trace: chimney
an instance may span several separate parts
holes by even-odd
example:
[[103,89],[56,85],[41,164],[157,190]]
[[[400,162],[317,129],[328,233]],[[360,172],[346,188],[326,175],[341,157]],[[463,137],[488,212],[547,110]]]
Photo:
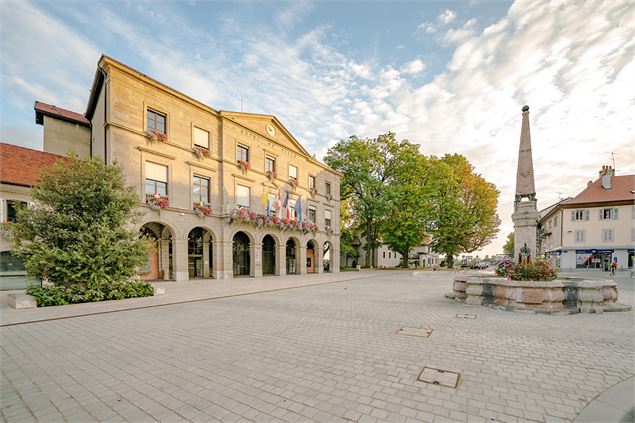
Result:
[[602,187],[606,190],[611,190],[611,180],[615,175],[615,171],[611,166],[605,165],[604,165],[599,173],[599,175],[601,179]]
[[587,188],[591,186],[593,183],[593,181],[589,180],[587,183]]

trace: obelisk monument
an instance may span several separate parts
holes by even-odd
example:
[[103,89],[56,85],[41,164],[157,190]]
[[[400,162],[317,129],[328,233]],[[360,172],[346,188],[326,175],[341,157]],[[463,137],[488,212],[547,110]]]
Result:
[[536,260],[537,246],[537,224],[539,217],[537,209],[536,190],[535,190],[531,142],[529,120],[529,108],[526,104],[522,109],[522,122],[516,180],[516,188],[514,206],[514,211],[512,218],[514,225],[514,262],[526,260],[532,261]]

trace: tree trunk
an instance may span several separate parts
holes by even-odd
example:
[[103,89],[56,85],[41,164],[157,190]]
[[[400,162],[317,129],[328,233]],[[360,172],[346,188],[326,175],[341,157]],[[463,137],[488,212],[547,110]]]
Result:
[[372,254],[372,234],[371,230],[372,224],[372,219],[368,218],[366,224],[367,228],[366,229],[366,267],[368,267],[372,266],[371,260]]
[[403,261],[402,266],[403,268],[407,268],[408,266],[408,258],[409,248],[404,251],[406,252],[402,252],[402,259]]
[[449,268],[453,268],[454,262],[453,255],[451,254],[447,254],[447,267]]

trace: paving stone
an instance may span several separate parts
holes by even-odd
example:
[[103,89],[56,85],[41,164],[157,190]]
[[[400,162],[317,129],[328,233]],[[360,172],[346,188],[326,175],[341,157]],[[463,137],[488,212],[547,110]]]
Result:
[[[632,373],[634,327],[632,314],[608,313],[601,315],[552,316],[514,313],[456,303],[442,297],[451,285],[451,274],[424,272],[415,277],[409,272],[377,272],[377,277],[347,282],[347,295],[341,296],[341,284],[319,285],[283,291],[5,327],[0,328],[2,419],[11,422],[60,417],[69,421],[320,421],[394,422],[417,421],[572,421],[587,403]],[[452,389],[415,381],[423,367],[451,370],[461,374],[459,387]],[[435,328],[429,339],[395,335],[395,328]],[[620,301],[632,304],[635,297],[632,282],[620,284]],[[460,314],[478,314],[478,319],[456,319]]]

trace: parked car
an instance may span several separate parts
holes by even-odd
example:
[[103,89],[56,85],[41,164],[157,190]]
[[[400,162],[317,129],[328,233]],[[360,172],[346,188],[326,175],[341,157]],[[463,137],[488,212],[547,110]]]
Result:
[[481,261],[483,262],[479,262],[471,266],[472,269],[479,269],[483,270],[488,268],[490,264],[488,263],[490,262]]

